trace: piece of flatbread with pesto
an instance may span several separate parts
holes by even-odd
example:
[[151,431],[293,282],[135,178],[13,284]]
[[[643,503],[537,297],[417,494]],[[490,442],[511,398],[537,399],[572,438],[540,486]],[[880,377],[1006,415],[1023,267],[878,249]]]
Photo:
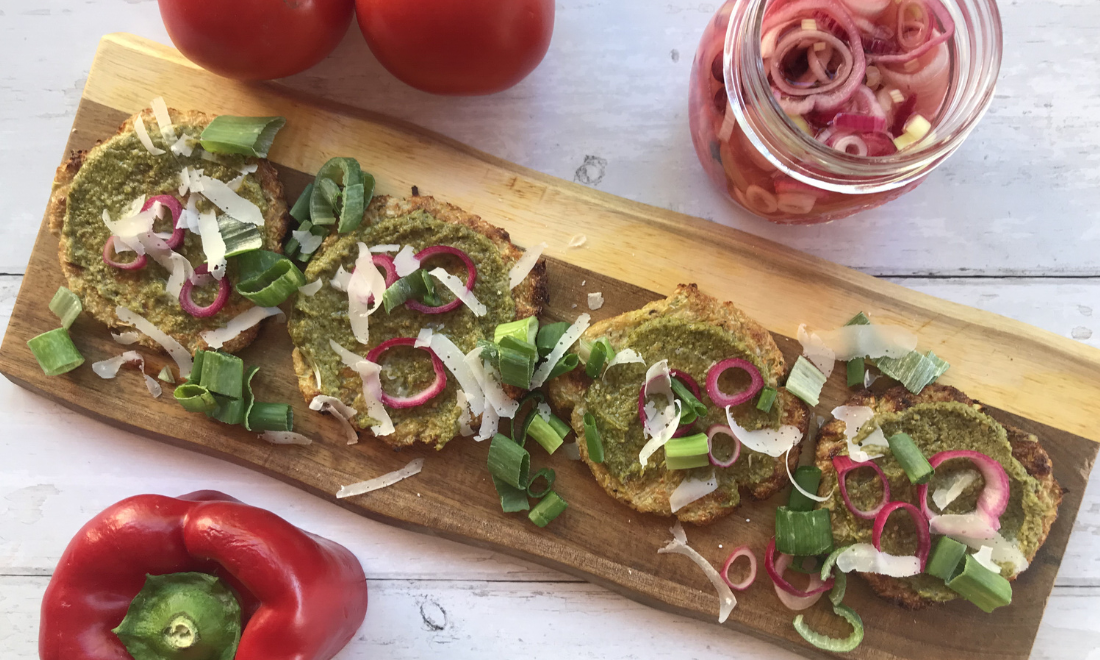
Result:
[[[726,358],[743,358],[757,367],[766,385],[780,390],[770,413],[757,411],[755,399],[732,410],[739,425],[750,430],[790,425],[798,428],[801,439],[808,432],[809,412],[803,403],[778,386],[787,372],[783,357],[768,331],[731,304],[703,295],[694,284],[680,285],[672,296],[649,304],[640,309],[592,325],[580,340],[590,342],[606,337],[616,352],[632,348],[645,360],[645,364],[627,363],[611,366],[594,382],[579,368],[550,382],[551,403],[570,414],[571,423],[578,436],[581,455],[606,492],[638,511],[676,517],[682,521],[705,525],[735,510],[744,494],[764,500],[789,484],[783,457],[773,457],[742,447],[739,459],[729,468],[704,467],[687,470],[667,470],[663,448],[652,455],[643,470],[638,454],[647,441],[637,411],[638,396],[648,367],[667,358],[669,367],[688,373],[703,389],[701,401],[709,408],[706,418],[695,423],[695,431],[704,432],[713,424],[727,425],[725,409],[714,405],[704,390],[709,367]],[[669,498],[685,478],[708,479],[713,472],[718,482],[718,489],[672,513]],[[604,444],[605,462],[595,464],[587,454],[583,419],[586,412],[592,412]],[[797,464],[800,447],[797,443],[788,455],[792,471]],[[732,392],[748,384],[737,382],[723,387]]]
[[[358,411],[353,424],[363,431],[378,423],[367,415],[360,376],[342,362],[329,343],[330,338],[357,355],[365,356],[371,348],[395,337],[416,337],[424,327],[445,335],[465,354],[473,350],[481,339],[492,341],[497,324],[538,315],[548,299],[544,260],[540,260],[517,287],[509,289],[509,272],[524,252],[512,244],[507,232],[452,205],[424,196],[404,198],[376,197],[365,211],[363,224],[351,233],[328,236],[307,266],[307,281],[323,280],[324,285],[314,296],[298,295],[288,326],[294,346],[293,361],[301,392],[307,402],[320,394],[334,396]],[[463,250],[474,262],[478,275],[472,292],[488,312],[478,318],[466,304],[443,314],[425,314],[401,305],[388,313],[382,307],[369,317],[369,345],[358,344],[348,318],[348,294],[329,285],[341,266],[348,272],[353,271],[360,241],[369,247],[383,245],[412,246],[416,252],[435,245],[447,245]],[[386,409],[395,427],[394,432],[378,438],[395,447],[421,442],[440,448],[460,434],[463,407],[457,403],[458,382],[448,370],[446,389],[423,405],[401,409]],[[435,380],[427,352],[409,346],[392,348],[380,357],[382,390],[398,397],[421,391]],[[445,254],[424,264],[426,268],[442,267],[464,281],[468,274],[458,258]],[[454,296],[437,282],[437,292],[446,303]]]
[[[986,413],[983,406],[953,387],[932,384],[916,395],[899,386],[878,394],[865,389],[844,405],[870,407],[875,413],[874,421],[887,438],[902,431],[910,436],[928,459],[941,451],[974,450],[990,456],[1003,466],[1010,480],[1010,500],[998,531],[1005,540],[993,554],[1005,577],[1012,579],[1031,561],[1044,542],[1055,519],[1063,491],[1054,479],[1051,460],[1035,436],[999,423]],[[819,430],[815,463],[823,472],[818,495],[833,494],[821,507],[830,509],[835,546],[872,542],[873,521],[855,517],[845,504],[838,488],[832,457],[848,454],[844,423],[833,418]],[[860,573],[878,595],[901,606],[914,609],[960,597],[939,578],[926,574],[903,578],[867,573]],[[948,514],[962,514],[972,512],[985,483],[970,461],[960,459],[942,463],[928,485],[929,505],[934,513],[941,511],[933,501],[934,493],[964,471],[972,471],[977,478],[944,510]],[[882,544],[883,550],[893,555],[912,556],[917,550],[916,534],[908,517],[899,514],[888,521]],[[862,509],[874,508],[883,493],[878,477],[870,469],[850,471],[845,481],[854,504]],[[917,489],[890,453],[874,460],[888,477],[891,501],[904,501],[918,506]],[[869,421],[852,440],[858,443],[875,428]],[[939,536],[933,535],[933,549]]]
[[[227,183],[239,178],[237,194],[255,204],[262,212],[264,249],[279,251],[290,220],[277,172],[267,160],[236,155],[216,155],[213,160],[203,159],[201,148],[196,145],[190,157],[172,153],[160,131],[151,109],[139,113],[153,143],[166,153],[153,156],[141,143],[134,129],[135,115],[127,119],[116,135],[89,150],[76,152],[57,170],[47,211],[48,227],[59,239],[59,259],[69,287],[81,300],[85,311],[111,328],[127,329],[114,312],[119,305],[129,308],[178,341],[191,352],[209,347],[199,333],[225,326],[231,319],[255,305],[231,289],[229,300],[217,314],[200,319],[183,312],[178,298],[165,291],[169,272],[150,257],[141,270],[120,270],[104,263],[103,247],[112,234],[102,219],[105,209],[114,221],[140,196],[172,195],[186,207],[189,194],[179,195],[181,170],[186,167]],[[176,135],[197,138],[214,116],[196,112],[169,111]],[[187,230],[182,247],[176,250],[196,266],[206,261],[199,235]],[[232,353],[248,345],[259,332],[255,325],[224,344],[221,349]],[[215,286],[195,287],[192,298],[199,307],[210,304],[216,296]],[[166,217],[154,224],[154,231],[171,232],[171,220]],[[226,275],[232,284],[237,282],[236,264],[230,258]],[[139,343],[160,350],[161,346],[142,333]],[[205,198],[196,204],[198,209],[213,208]],[[133,257],[123,255],[119,261],[128,261]]]

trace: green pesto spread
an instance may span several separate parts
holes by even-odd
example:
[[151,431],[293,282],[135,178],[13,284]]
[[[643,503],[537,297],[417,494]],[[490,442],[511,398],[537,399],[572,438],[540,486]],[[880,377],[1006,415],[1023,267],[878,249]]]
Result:
[[[688,321],[674,317],[662,317],[643,321],[621,342],[612,341],[614,350],[633,349],[645,359],[648,366],[667,358],[670,368],[688,373],[702,389],[700,400],[709,408],[706,417],[693,423],[693,432],[704,432],[713,424],[727,424],[725,409],[712,403],[705,390],[707,371],[718,361],[728,358],[741,358],[749,361],[759,369],[766,384],[774,387],[777,379],[747,343],[735,334],[708,323]],[[639,453],[647,441],[638,413],[638,394],[644,383],[647,367],[636,363],[627,363],[610,367],[585,393],[585,409],[593,414],[604,444],[605,460],[603,464],[610,474],[629,485],[659,479],[664,471],[664,449],[658,449],[650,458],[645,469],[639,463]],[[668,471],[670,475],[680,475],[681,480],[687,478],[708,479],[713,469],[718,481],[718,492],[724,496],[723,507],[735,507],[740,501],[738,486],[763,481],[773,475],[778,459],[742,447],[740,458],[729,468],[704,467],[687,470]],[[750,430],[768,427],[777,429],[783,414],[781,397],[768,414],[757,410],[753,401],[733,409],[738,425]],[[724,386],[723,391],[735,391],[736,385]]]
[[[1037,548],[1042,531],[1043,510],[1037,494],[1042,487],[1013,456],[1005,429],[989,416],[961,402],[921,403],[901,412],[878,414],[875,419],[886,437],[902,432],[907,433],[928,459],[941,451],[972,450],[988,455],[1003,466],[1010,481],[1010,499],[1007,509],[1000,519],[1002,536],[1017,543],[1025,556],[1031,556]],[[860,542],[871,543],[873,521],[860,519],[848,510],[837,488],[835,472],[823,479],[821,492],[833,491],[833,497],[821,505],[831,510],[833,535],[837,546]],[[917,535],[911,519],[901,511],[891,516],[886,526],[882,543],[883,550],[894,555],[914,555],[917,548]],[[879,478],[871,469],[852,470],[846,478],[849,496],[855,506],[863,510],[871,509],[881,501],[882,491]],[[884,448],[885,456],[874,460],[887,476],[892,500],[910,502],[919,507],[917,487],[911,484],[901,466],[892,456],[888,448]],[[941,579],[923,574],[904,579],[923,597],[937,601],[953,600],[958,595],[946,587]],[[928,486],[929,505],[934,513],[938,511],[930,496],[958,471],[978,471],[969,460],[959,459],[940,464]],[[979,472],[977,477],[943,513],[963,514],[975,511],[977,498],[985,486]],[[874,425],[869,423],[853,441],[859,442],[873,431]],[[1011,565],[1003,564],[1001,573],[1007,577],[1013,574]],[[933,549],[939,535],[933,535]]]
[[[316,254],[305,272],[309,282],[321,278],[326,283],[314,296],[298,296],[289,323],[290,336],[304,358],[320,371],[322,393],[344,400],[359,411],[356,424],[365,429],[377,423],[366,414],[359,375],[345,366],[329,344],[330,338],[349,350],[365,356],[369,349],[395,337],[416,337],[423,327],[448,336],[463,353],[474,349],[479,339],[491,339],[496,325],[515,319],[516,307],[509,286],[509,269],[495,245],[488,238],[465,226],[439,221],[423,210],[363,225]],[[383,307],[369,317],[369,346],[358,344],[348,319],[348,296],[328,285],[341,266],[350,273],[358,256],[358,241],[370,246],[386,244],[410,245],[417,251],[436,245],[449,245],[464,251],[474,262],[478,271],[473,295],[487,307],[487,314],[478,318],[465,304],[445,314],[428,315],[400,306],[387,314]],[[460,412],[456,397],[458,384],[449,370],[446,390],[423,406],[405,409],[387,409],[395,426],[415,429],[423,441],[433,440],[439,448],[458,434]],[[382,390],[397,397],[419,392],[435,380],[429,354],[411,347],[396,347],[380,357]],[[440,266],[465,281],[467,269],[459,259],[449,255],[440,255],[423,264],[429,268]],[[445,304],[455,297],[441,284],[436,290]]]
[[[179,301],[164,290],[170,273],[150,256],[144,268],[132,271],[110,267],[103,260],[103,247],[111,234],[102,218],[103,210],[117,221],[136,198],[166,194],[178,197],[179,175],[184,166],[201,170],[207,176],[228,182],[241,174],[242,165],[257,160],[233,155],[218,155],[218,163],[202,159],[199,147],[188,157],[173,155],[154,124],[149,133],[154,144],[167,152],[156,156],[149,153],[132,130],[116,136],[90,151],[72,182],[68,195],[62,233],[66,237],[64,259],[80,268],[80,274],[69,283],[90,311],[101,317],[113,318],[115,306],[122,305],[144,316],[157,327],[193,348],[200,331],[220,327],[252,304],[233,291],[228,302],[218,314],[204,319],[192,317],[181,309]],[[246,175],[237,193],[266,212],[267,205],[256,174]],[[187,231],[182,246],[176,250],[196,266],[206,262],[198,234]],[[216,286],[194,288],[192,298],[200,307],[210,304],[216,296]],[[205,125],[174,124],[177,134],[198,138]],[[154,223],[154,232],[171,232],[170,215]],[[230,259],[227,272],[231,282],[236,282],[236,264]],[[119,262],[130,262],[135,256],[132,252],[117,256]],[[203,199],[196,206],[202,211],[209,202]],[[102,299],[89,299],[91,291],[96,291]]]

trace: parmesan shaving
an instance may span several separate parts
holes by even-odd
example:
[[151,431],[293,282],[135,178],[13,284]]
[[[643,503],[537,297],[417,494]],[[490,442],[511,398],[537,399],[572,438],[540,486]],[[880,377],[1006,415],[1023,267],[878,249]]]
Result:
[[399,277],[403,277],[411,273],[420,267],[420,261],[415,257],[416,251],[412,246],[406,245],[394,256],[394,267]]
[[537,404],[535,409],[538,414],[544,421],[549,422],[552,413],[549,405],[545,402],[541,402]]
[[1001,568],[993,561],[992,556],[993,548],[990,546],[982,546],[979,550],[973,553],[973,557],[978,563],[996,574],[1000,574]]
[[418,458],[411,461],[403,468],[376,478],[341,487],[336,494],[337,499],[341,499],[367,493],[390,486],[400,481],[420,473],[423,467],[424,458]]
[[161,385],[153,378],[144,372],[144,358],[140,353],[131,350],[123,353],[116,357],[101,361],[92,364],[93,371],[102,379],[114,379],[122,365],[132,363],[136,364],[139,371],[144,378],[147,389],[154,398],[160,397],[162,393]]
[[148,336],[164,348],[178,365],[181,377],[186,378],[190,375],[193,364],[191,354],[177,341],[162,331],[143,317],[123,306],[116,306],[115,311],[116,315],[121,322],[132,325],[139,331]]
[[512,418],[518,410],[519,404],[507,396],[490,365],[482,357],[482,347],[477,347],[467,354],[464,360],[483,391],[487,402],[499,417]]
[[675,513],[684,507],[708,495],[716,490],[718,486],[716,475],[713,471],[709,478],[705,480],[693,478],[684,478],[671,495],[669,500],[671,512]]
[[341,358],[344,364],[356,371],[360,376],[362,383],[362,395],[367,407],[367,415],[377,423],[369,428],[375,436],[391,435],[395,430],[392,422],[381,401],[380,366],[346,349],[330,338],[330,346]]
[[992,539],[997,536],[997,529],[991,525],[988,520],[976,512],[964,514],[956,514],[934,515],[929,519],[930,531],[935,534],[941,534],[954,537],[985,540]]
[[544,250],[548,247],[547,243],[543,242],[530,248],[518,259],[509,272],[509,288],[513,289],[517,286],[525,279],[535,266]]
[[631,363],[645,364],[645,359],[632,349],[628,348],[617,352],[613,358],[609,361],[605,367],[605,371],[615,365]]
[[298,292],[306,296],[313,296],[323,287],[323,280],[319,278],[303,286],[299,287]]
[[817,333],[808,333],[805,324],[800,324],[797,333],[797,338],[803,348],[803,355],[828,378],[834,370],[836,359],[836,353],[826,345]]
[[139,340],[141,335],[136,331],[127,331],[119,333],[111,332],[111,336],[114,341],[122,345],[129,345],[133,344]]
[[373,253],[388,253],[395,252],[399,250],[401,246],[397,244],[385,244],[381,245],[372,246],[369,250]]
[[430,327],[425,327],[420,330],[414,344],[414,348],[421,348],[430,347],[432,337],[434,333]]
[[[1009,566],[1010,577],[1015,576],[1029,568],[1029,563],[1020,549],[1018,543],[1007,539],[997,532],[992,537],[985,539],[977,539],[952,534],[951,538],[965,544],[971,548],[980,551],[985,547],[989,547],[988,558],[995,564],[1005,564]],[[1000,567],[998,566],[994,571],[1000,573]]]
[[178,176],[180,184],[177,190],[178,194],[182,197],[188,193],[190,189],[189,167],[185,166],[179,172]]
[[349,283],[351,278],[351,273],[347,272],[341,264],[334,276],[330,281],[330,285],[332,288],[342,292],[347,292]]
[[533,375],[530,389],[536,389],[545,382],[553,368],[569,349],[589,327],[590,315],[583,312],[564,333],[543,363],[538,366]]
[[437,267],[428,272],[429,274],[436,278],[460,300],[478,317],[484,316],[488,313],[486,306],[477,300],[472,290],[468,290],[465,283],[459,278],[449,273],[442,268]]
[[171,145],[170,150],[172,153],[179,156],[190,157],[193,152],[194,140],[186,135],[181,135],[178,140]]
[[605,302],[601,291],[587,294],[587,300],[589,309],[594,311],[600,309]]
[[824,496],[819,496],[804,489],[795,479],[790,468],[790,452],[793,446],[787,449],[784,462],[788,478],[792,486],[799,492],[806,497],[817,502],[822,502],[826,501],[832,497],[833,491]]
[[[263,215],[258,206],[234,192],[227,184],[218,179],[200,175],[198,179],[202,187],[202,195],[229,216],[241,222],[253,224],[262,227],[265,223]],[[192,191],[195,191],[194,182],[194,177],[192,177]]]
[[311,231],[293,230],[291,233],[293,238],[299,243],[301,254],[306,255],[311,254],[316,251],[323,241],[323,236],[314,235]]
[[718,622],[723,624],[736,605],[737,601],[732,591],[722,578],[717,570],[703,557],[687,544],[686,535],[680,522],[678,520],[670,530],[674,538],[665,546],[656,551],[660,554],[672,553],[684,555],[691,559],[702,570],[715,588],[720,603]]
[[348,406],[335,397],[324,395],[317,395],[310,401],[309,408],[314,411],[327,412],[337,419],[344,431],[348,446],[358,442],[358,435],[351,421],[358,413],[356,409]]
[[308,437],[298,433],[290,431],[286,432],[274,431],[266,431],[258,437],[272,444],[281,445],[311,445],[313,441]]
[[382,304],[382,295],[386,288],[384,277],[374,264],[372,256],[364,242],[358,242],[359,253],[354,269],[348,281],[347,290],[349,306],[348,313],[352,331],[357,341],[362,344],[367,344],[369,340],[369,318]]
[[938,509],[942,511],[962,494],[964,490],[978,479],[979,475],[975,470],[963,470],[952,474],[945,483],[938,487],[932,495],[932,499]]
[[845,326],[819,334],[821,341],[834,352],[837,360],[845,361],[858,357],[877,358],[881,357],[902,358],[915,349],[917,345],[917,335],[901,327],[870,324]]
[[158,96],[152,100],[151,105],[152,110],[157,121],[160,132],[166,144],[177,141],[177,137],[172,124],[171,117],[166,104],[163,98]]
[[204,169],[191,169],[189,172],[189,187],[191,191],[198,193],[204,191],[203,179],[204,175]]
[[480,442],[495,436],[498,430],[500,417],[492,406],[487,406],[482,414],[480,428],[474,440]]
[[485,407],[485,396],[482,388],[473,372],[465,361],[465,355],[446,335],[439,333],[433,333],[430,342],[430,347],[454,376],[469,405],[470,410],[473,416],[481,415]]
[[226,268],[226,246],[220,232],[216,214],[210,209],[199,214],[198,225],[202,244],[202,248],[207,260],[209,274],[217,280],[221,280],[225,276]]
[[226,325],[214,330],[208,330],[200,332],[200,337],[213,349],[219,349],[246,330],[251,328],[267,317],[282,314],[281,310],[277,307],[257,307],[251,308],[231,319]]
[[856,543],[840,553],[836,560],[836,568],[845,573],[854,571],[864,573],[875,573],[897,578],[917,575],[921,573],[920,560],[917,556],[896,556],[879,551],[872,545],[868,543]]
[[726,411],[727,421],[736,438],[748,449],[774,457],[778,457],[800,442],[802,438],[801,429],[792,425],[783,425],[778,429],[770,429],[766,428],[750,431],[738,425],[732,414],[731,407],[727,406]]
[[134,126],[135,132],[140,142],[150,155],[157,156],[165,154],[165,151],[155,146],[152,141],[140,114],[135,117]]
[[645,468],[650,457],[670,440],[678,427],[683,405],[674,395],[671,385],[671,377],[667,360],[663,360],[650,367],[647,371],[643,388],[643,396],[647,399],[652,396],[663,396],[667,402],[659,411],[653,401],[647,401],[644,407],[646,418],[643,428],[645,434],[649,439],[639,452],[639,463]]
[[862,445],[858,445],[853,441],[864,425],[874,419],[874,411],[866,406],[840,406],[832,410],[833,417],[845,424],[845,437],[849,457],[853,462],[861,463],[885,455],[881,452],[868,452],[864,447],[869,445],[874,446],[889,446],[880,429],[876,428],[874,432],[865,439]]
[[461,389],[456,391],[456,402],[460,409],[460,415],[458,420],[460,433],[463,437],[472,437],[475,433],[471,425],[472,419],[469,403],[465,392]]
[[582,246],[586,243],[587,239],[586,235],[582,234],[576,234],[571,237],[568,244],[568,248],[578,248]]

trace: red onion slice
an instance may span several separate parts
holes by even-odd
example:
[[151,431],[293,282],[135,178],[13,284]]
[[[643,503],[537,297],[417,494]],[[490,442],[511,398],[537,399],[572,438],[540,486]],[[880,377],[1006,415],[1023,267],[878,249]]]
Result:
[[[957,450],[936,453],[928,462],[934,468],[949,460],[963,458],[970,460],[978,469],[986,485],[978,499],[975,513],[987,522],[994,532],[1000,528],[999,518],[1007,508],[1010,495],[1010,482],[1002,465],[991,457],[976,451],[968,450]],[[936,516],[928,506],[928,484],[918,485],[917,492],[922,512],[931,522]]]
[[[708,446],[708,457],[711,464],[723,468],[729,468],[738,460],[741,447],[740,441],[729,426],[721,424],[714,424],[707,430]],[[721,433],[723,433],[733,438],[734,442],[734,449],[730,459],[724,462],[717,459],[713,452],[713,437]]]
[[887,522],[891,514],[898,509],[902,509],[908,512],[913,521],[918,537],[918,547],[916,555],[920,562],[921,573],[925,570],[931,546],[928,518],[916,507],[906,502],[896,501],[888,504],[881,508],[874,521],[872,543],[876,550],[883,552],[881,545],[881,538]]
[[[748,588],[754,582],[757,571],[757,561],[753,552],[746,546],[739,546],[733,550],[727,559],[720,573],[723,581],[733,590],[738,591],[742,591]],[[740,557],[746,557],[749,562],[749,572],[746,578],[737,583],[731,582],[728,573],[735,560]]]
[[860,136],[867,148],[869,157],[876,157],[890,155],[897,152],[897,148],[892,139],[884,133],[878,132],[873,133],[865,133]]
[[818,573],[814,572],[809,575],[809,581],[807,589],[801,590],[791,584],[783,577],[793,558],[789,555],[779,553],[778,559],[774,536],[769,542],[765,555],[765,568],[774,585],[777,595],[786,606],[795,610],[809,608],[824,593],[833,587],[835,579],[831,577],[827,580],[823,581]]
[[[850,511],[859,518],[874,520],[878,514],[887,504],[890,500],[890,490],[889,483],[882,469],[872,461],[857,463],[853,461],[846,455],[833,456],[832,462],[837,473],[838,482],[843,500]],[[857,509],[849,497],[846,484],[846,475],[853,470],[861,467],[869,467],[875,471],[880,478],[883,488],[883,497],[881,502],[872,509],[865,511]]]
[[179,298],[181,308],[190,315],[197,318],[207,318],[213,316],[219,312],[229,299],[230,291],[229,279],[224,277],[218,281],[218,292],[214,301],[206,307],[200,307],[193,301],[191,294],[199,275],[208,275],[208,264],[202,264],[194,269],[195,278],[185,280],[182,285]]
[[115,236],[111,235],[104,244],[102,255],[103,261],[109,266],[123,270],[139,270],[145,267],[147,263],[147,255],[138,255],[132,262],[120,262],[116,260],[117,255],[113,248]]
[[393,258],[386,254],[374,254],[372,257],[372,263],[383,270],[384,274],[384,280],[387,287],[391,286],[399,279],[397,273]]
[[833,123],[839,128],[862,132],[875,132],[885,130],[885,116],[875,116],[866,114],[844,113],[843,112],[836,115]]
[[926,6],[940,23],[943,31],[938,31],[931,24],[928,31],[930,37],[916,48],[900,53],[895,52],[882,54],[872,53],[867,56],[870,62],[876,64],[895,64],[907,62],[917,58],[943,43],[953,36],[955,29],[955,24],[949,12],[938,0],[931,0]]
[[167,246],[173,250],[179,248],[183,243],[185,236],[185,229],[178,224],[182,213],[182,205],[175,197],[168,195],[157,195],[147,199],[141,210],[143,212],[151,208],[154,204],[159,202],[161,205],[168,208],[171,214],[173,231],[171,236],[166,242]]
[[[476,282],[477,274],[476,266],[468,255],[460,249],[443,245],[438,245],[423,249],[414,256],[422,265],[425,260],[440,254],[449,254],[457,257],[462,260],[466,267],[468,275],[465,285],[467,292],[472,291]],[[404,304],[408,308],[426,314],[439,314],[452,311],[460,307],[463,303],[461,299],[457,298],[449,303],[436,307],[429,307],[418,301],[410,299]]]
[[384,342],[368,352],[366,359],[370,362],[380,365],[379,358],[384,352],[396,346],[411,346],[427,352],[431,357],[435,378],[433,383],[417,394],[405,397],[394,397],[382,391],[379,398],[384,405],[396,409],[413,407],[422,405],[438,395],[444,390],[447,382],[446,372],[442,361],[429,346],[415,347],[416,338],[395,338]]
[[858,136],[850,134],[837,139],[830,146],[839,151],[862,157],[868,156],[868,148],[865,142]]
[[[713,365],[707,373],[706,387],[708,395],[715,404],[721,407],[736,406],[751,400],[763,387],[764,383],[759,370],[751,363],[745,360],[737,358],[728,358]],[[719,389],[718,382],[721,375],[728,369],[740,369],[748,373],[751,379],[751,384],[747,389],[733,395],[727,395]]]

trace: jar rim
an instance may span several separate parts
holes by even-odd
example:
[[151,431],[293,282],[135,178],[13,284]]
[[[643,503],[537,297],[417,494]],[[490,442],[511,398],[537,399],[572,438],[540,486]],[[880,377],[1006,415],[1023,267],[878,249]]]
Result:
[[[749,0],[735,3],[729,17],[723,52],[723,71],[728,105],[751,145],[783,173],[816,188],[850,194],[865,194],[897,189],[923,177],[954,153],[984,115],[993,98],[1002,56],[1002,30],[999,12],[995,0],[940,0],[955,22],[955,33],[947,43],[951,51],[952,79],[942,108],[928,137],[895,154],[878,157],[859,156],[831,148],[799,129],[784,112],[772,94],[761,52],[761,36],[763,17],[770,0]],[[748,107],[759,109],[756,113],[745,112]]]

